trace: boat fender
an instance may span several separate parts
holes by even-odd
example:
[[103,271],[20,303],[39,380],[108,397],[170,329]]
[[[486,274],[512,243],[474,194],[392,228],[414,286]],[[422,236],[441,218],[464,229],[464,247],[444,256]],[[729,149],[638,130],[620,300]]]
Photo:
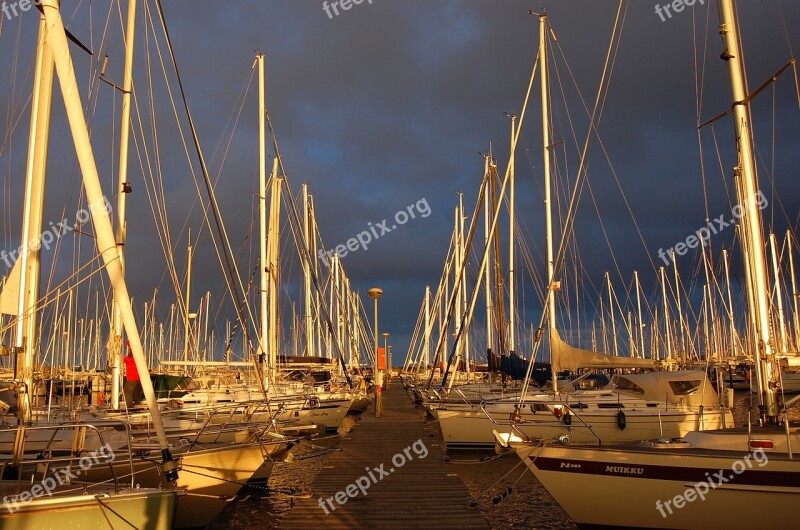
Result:
[[621,410],[619,410],[617,414],[617,424],[621,431],[624,431],[627,425],[625,412]]
[[104,391],[103,393],[102,391],[98,393],[97,398],[97,405],[103,405],[105,396],[104,395]]
[[508,487],[499,495],[495,497],[494,497],[492,501],[495,505],[499,503],[506,497],[511,493],[513,492],[513,488],[512,487]]
[[569,426],[571,425],[571,414],[567,411],[566,410],[562,417],[562,421],[564,425]]

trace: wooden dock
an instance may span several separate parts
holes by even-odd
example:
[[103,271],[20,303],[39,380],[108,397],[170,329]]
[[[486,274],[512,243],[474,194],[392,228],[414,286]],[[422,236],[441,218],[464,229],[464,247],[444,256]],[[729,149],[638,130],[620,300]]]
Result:
[[384,394],[382,416],[376,419],[373,407],[363,413],[361,419],[340,443],[341,451],[332,455],[312,485],[311,499],[299,499],[281,523],[281,528],[303,530],[318,526],[325,530],[359,528],[381,529],[390,528],[429,528],[488,529],[489,525],[479,512],[468,507],[469,493],[453,466],[444,461],[444,445],[436,422],[425,423],[398,380],[394,380]]

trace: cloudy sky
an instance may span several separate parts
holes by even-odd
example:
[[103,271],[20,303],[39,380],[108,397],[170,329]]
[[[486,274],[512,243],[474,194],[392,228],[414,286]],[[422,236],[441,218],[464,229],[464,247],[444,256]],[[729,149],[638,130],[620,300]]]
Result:
[[[483,154],[491,147],[502,174],[509,151],[509,121],[504,112],[520,113],[538,44],[538,18],[527,13],[542,7],[525,1],[368,0],[336,15],[317,0],[208,1],[164,0],[164,10],[186,96],[217,191],[228,233],[245,276],[255,267],[252,234],[258,173],[257,88],[251,69],[256,49],[266,53],[268,107],[293,193],[306,182],[314,196],[319,225],[328,249],[347,240],[414,204],[431,209],[342,260],[354,287],[364,295],[374,285],[383,288],[381,331],[391,332],[395,353],[405,353],[426,285],[437,286],[452,230],[453,209],[462,190],[468,217],[472,214],[483,172]],[[588,312],[592,313],[608,270],[623,305],[628,303],[633,270],[639,270],[647,299],[657,305],[658,250],[672,247],[705,224],[705,218],[731,213],[732,128],[729,118],[697,132],[697,125],[731,106],[714,1],[696,0],[694,7],[660,16],[654,2],[623,2],[620,18],[615,0],[562,0],[546,7],[557,41],[551,49],[551,88],[560,216],[575,174],[612,36],[616,38],[597,129],[587,156],[588,179],[575,228]],[[139,8],[135,74],[137,109],[130,173],[128,262],[130,287],[139,307],[158,288],[159,318],[164,321],[175,298],[147,191],[152,174],[160,174],[175,264],[182,278],[189,227],[198,239],[193,298],[212,290],[218,331],[231,313],[207,228],[203,228],[192,170],[199,171],[195,152],[185,155],[163,72],[175,98],[177,119],[186,134],[186,121],[154,3]],[[94,57],[72,47],[103,183],[112,195],[118,153],[120,95],[96,79],[107,54],[106,78],[121,84],[124,48],[120,28],[127,4],[63,1],[67,29],[94,51]],[[32,11],[4,18],[0,27],[0,64],[6,99],[0,110],[5,128],[0,163],[3,179],[2,249],[18,247],[37,17]],[[800,158],[800,110],[795,73],[792,68],[756,99],[753,109],[762,190],[769,201],[767,224],[779,234],[797,228],[800,190],[795,184]],[[789,60],[800,45],[800,4],[788,1],[739,1],[749,84],[755,88]],[[518,216],[536,275],[544,275],[541,143],[538,78],[517,152]],[[71,215],[80,207],[80,181],[59,97],[54,104],[47,202],[49,220]],[[55,286],[87,255],[88,241],[65,241],[51,279],[48,262],[43,281]],[[519,286],[525,327],[539,322],[541,288],[526,271]],[[677,261],[688,285],[700,273],[698,252],[690,252]],[[286,313],[296,292],[297,260],[287,259]],[[715,254],[733,239],[733,229],[712,241]],[[102,283],[82,284],[82,297]],[[289,234],[281,251],[292,253]]]

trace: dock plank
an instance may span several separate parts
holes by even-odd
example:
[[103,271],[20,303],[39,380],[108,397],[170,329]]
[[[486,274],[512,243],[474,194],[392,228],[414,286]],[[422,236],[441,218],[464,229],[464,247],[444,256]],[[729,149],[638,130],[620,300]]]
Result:
[[[326,530],[360,528],[388,528],[399,523],[405,528],[427,528],[488,529],[489,525],[479,511],[468,508],[469,492],[453,467],[445,461],[444,444],[436,423],[423,421],[399,381],[393,381],[384,393],[382,417],[376,418],[372,408],[363,413],[361,421],[342,439],[339,452],[333,454],[313,483],[311,498],[299,499],[281,523],[281,528],[289,530],[306,530],[311,524],[323,526]],[[360,478],[364,493],[356,484]]]

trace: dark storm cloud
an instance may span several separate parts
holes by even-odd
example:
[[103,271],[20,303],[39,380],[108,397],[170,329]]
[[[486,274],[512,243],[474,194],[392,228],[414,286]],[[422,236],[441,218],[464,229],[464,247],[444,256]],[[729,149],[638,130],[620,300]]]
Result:
[[[436,288],[449,240],[458,190],[463,191],[470,216],[484,167],[481,155],[491,145],[502,174],[508,153],[508,121],[502,111],[519,113],[538,44],[538,18],[528,15],[529,1],[373,0],[329,18],[318,0],[232,2],[169,0],[164,6],[180,69],[203,148],[215,179],[221,166],[217,193],[233,247],[243,249],[242,274],[249,274],[252,240],[245,239],[253,221],[257,160],[256,84],[251,85],[234,133],[229,120],[238,113],[237,101],[251,73],[254,50],[264,50],[267,58],[267,103],[295,195],[304,181],[309,184],[326,245],[333,246],[421,198],[429,200],[431,217],[416,220],[342,260],[356,288],[384,287],[385,330],[397,330],[395,354],[403,352],[427,283]],[[670,247],[703,222],[705,211],[696,125],[728,108],[730,97],[717,28],[715,8],[688,9],[663,22],[654,12],[655,2],[636,1],[627,6],[622,36],[598,130],[646,242],[642,244],[598,142],[593,139],[589,167],[592,190],[625,283],[636,268],[654,278],[650,263],[659,247]],[[563,141],[569,163],[561,178],[572,182],[589,121],[570,79],[574,75],[587,106],[593,105],[617,7],[617,1],[571,0],[547,8],[560,45],[552,69],[554,141]],[[196,234],[201,224],[195,189],[164,90],[152,34],[146,46],[143,33],[137,39],[136,90],[141,105],[147,101],[147,56],[153,73],[160,154],[178,268],[182,271],[189,225]],[[751,87],[758,84],[789,59],[779,11],[769,3],[739,2]],[[138,265],[130,280],[137,299],[149,298],[164,268],[136,154],[130,168],[135,192],[130,198],[129,253]],[[541,158],[537,83],[518,152],[519,211],[538,260],[543,246]],[[36,19],[5,22],[1,40],[3,79],[22,79],[5,85],[8,98],[0,113],[7,123],[29,96]],[[798,106],[789,73],[777,85],[776,185],[791,221],[796,219],[800,197],[787,168],[797,167]],[[99,49],[92,60],[72,48],[84,91],[91,66],[108,52],[111,77],[120,81],[123,53],[116,12],[112,11],[109,40],[101,41],[100,25],[108,8],[93,6],[94,31],[90,30],[88,6],[80,5],[67,23],[72,32]],[[600,284],[605,270],[616,270],[587,188],[576,230],[587,269]],[[120,100],[101,85],[93,116],[97,157],[107,184],[116,172],[115,129]],[[9,248],[19,235],[20,176],[27,138],[27,111],[1,157],[15,198],[4,216],[3,243]],[[62,122],[51,148],[53,191],[47,203],[59,210],[66,190],[77,208],[77,176],[58,98],[54,118]],[[702,132],[710,214],[724,213],[729,208],[710,129]],[[208,289],[222,299],[222,278],[205,229],[197,253],[195,299]],[[771,172],[771,95],[766,95],[753,107],[761,154]],[[730,183],[731,131],[729,119],[714,126],[726,177]],[[799,47],[800,6],[784,1],[782,7],[792,47]],[[704,59],[703,96],[699,118],[695,94],[695,43]],[[140,21],[159,26],[152,7],[140,10]],[[19,23],[24,32],[17,59],[13,34]],[[173,299],[167,282],[160,284],[165,304]]]

